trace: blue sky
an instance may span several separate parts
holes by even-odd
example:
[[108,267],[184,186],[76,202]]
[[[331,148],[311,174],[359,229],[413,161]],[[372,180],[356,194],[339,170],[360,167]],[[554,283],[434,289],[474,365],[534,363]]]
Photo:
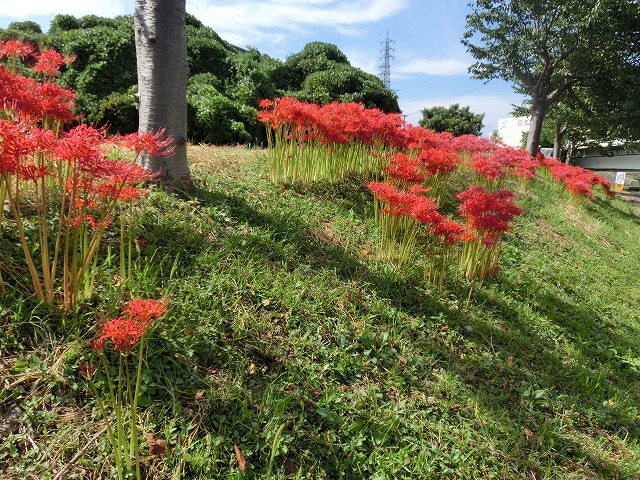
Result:
[[[212,28],[224,39],[241,47],[254,46],[261,52],[282,60],[299,51],[310,41],[321,41],[335,44],[349,59],[351,64],[371,73],[378,74],[384,40],[387,34],[392,41],[391,87],[398,94],[400,106],[409,123],[417,124],[423,108],[437,105],[448,106],[455,103],[470,107],[473,112],[485,114],[485,135],[496,129],[498,119],[508,117],[513,104],[521,104],[523,97],[514,93],[510,85],[496,79],[488,83],[468,77],[467,68],[473,61],[460,41],[464,31],[468,0],[187,0],[187,11]],[[91,14],[109,17],[133,13],[134,0],[22,0],[0,2],[0,27],[4,28],[12,21],[34,20],[46,31],[54,15],[61,13],[79,16]]]

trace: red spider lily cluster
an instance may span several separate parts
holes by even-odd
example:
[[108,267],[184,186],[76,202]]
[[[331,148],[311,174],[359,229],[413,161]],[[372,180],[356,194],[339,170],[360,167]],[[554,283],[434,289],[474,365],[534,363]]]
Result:
[[[313,180],[319,177],[297,177],[303,170],[297,164],[302,161],[326,165],[332,161],[340,162],[340,145],[361,153],[355,156],[361,165],[350,165],[340,171],[341,176],[348,170],[382,175],[386,180],[367,184],[376,199],[376,214],[380,235],[380,249],[389,260],[394,253],[402,257],[399,262],[408,260],[404,253],[413,249],[418,235],[427,235],[434,256],[440,260],[434,278],[440,286],[444,277],[445,262],[452,248],[462,241],[469,243],[481,238],[480,248],[494,248],[512,217],[521,213],[515,205],[513,195],[504,190],[492,194],[480,187],[473,187],[459,195],[461,221],[450,218],[439,211],[452,186],[447,177],[464,167],[476,173],[478,179],[495,189],[504,179],[513,175],[528,178],[534,176],[540,160],[530,158],[526,152],[471,135],[455,137],[448,133],[437,133],[421,127],[405,124],[397,114],[388,114],[353,103],[333,103],[323,106],[301,102],[291,98],[282,98],[274,101],[264,100],[260,105],[262,109],[258,118],[266,124],[272,153],[272,179]],[[477,210],[476,206],[483,206],[482,212]],[[338,179],[329,175],[321,178]],[[330,174],[336,170],[328,167]]]
[[484,244],[494,246],[503,233],[509,230],[509,224],[515,217],[523,214],[515,203],[515,195],[512,191],[504,189],[491,193],[478,185],[474,185],[455,196],[460,202],[459,215],[467,220],[467,232],[473,232],[475,238],[480,238]]
[[548,169],[552,177],[562,182],[568,191],[581,197],[592,199],[594,187],[599,186],[605,191],[605,193],[611,196],[615,195],[611,188],[610,182],[603,177],[583,168],[565,164],[556,159],[544,159],[541,164]]
[[[15,41],[0,44],[0,76],[0,198],[3,203],[7,203],[17,228],[36,296],[51,303],[58,288],[57,276],[61,275],[64,308],[71,308],[96,251],[101,235],[117,215],[120,203],[134,201],[148,193],[141,185],[154,177],[132,161],[143,149],[154,154],[171,154],[171,144],[162,131],[154,133],[143,132],[122,136],[108,136],[104,130],[81,124],[65,131],[64,126],[78,120],[73,113],[74,92],[53,83],[61,67],[72,61],[53,50],[38,51],[34,46]],[[36,206],[36,218],[29,220],[39,227],[38,248],[32,246],[33,239],[25,234],[23,204],[28,200]],[[33,76],[19,74],[18,61],[23,69],[31,67]],[[34,253],[40,257],[38,262]]]
[[264,100],[260,102],[259,120],[265,123],[271,161],[271,177],[273,181],[285,180],[306,182],[324,179],[334,181],[354,172],[369,173],[379,170],[383,164],[386,153],[382,150],[393,146],[403,124],[402,118],[397,114],[386,114],[377,109],[366,109],[361,104],[335,102],[322,106],[299,101],[289,97],[274,100]]
[[100,336],[91,344],[94,349],[99,350],[104,350],[107,339],[111,343],[114,350],[123,353],[128,353],[139,341],[152,325],[152,323],[161,317],[165,312],[167,308],[167,302],[151,299],[147,299],[133,298],[125,307],[122,311],[121,316],[106,322],[101,326]]

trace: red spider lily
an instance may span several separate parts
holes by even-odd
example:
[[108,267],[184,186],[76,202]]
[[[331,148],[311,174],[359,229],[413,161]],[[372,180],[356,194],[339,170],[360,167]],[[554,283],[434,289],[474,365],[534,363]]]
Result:
[[22,179],[36,182],[46,177],[47,176],[51,176],[52,174],[46,165],[37,166],[33,164],[19,164],[17,171],[18,176]]
[[57,120],[63,123],[69,123],[76,119],[72,112],[75,102],[75,95],[73,91],[60,86],[54,83],[39,83],[34,93],[41,112],[35,116],[41,118],[49,118]]
[[387,183],[381,182],[371,182],[367,185],[369,189],[379,201],[383,202],[387,205],[383,211],[393,216],[409,216],[414,205],[419,198],[427,198],[400,191]]
[[113,222],[109,219],[100,221],[96,220],[93,215],[78,215],[71,221],[71,225],[75,227],[85,224],[89,225],[94,229],[103,229],[108,227]]
[[42,74],[46,77],[54,77],[58,75],[60,67],[74,61],[76,57],[74,56],[65,58],[58,52],[52,49],[42,50],[42,52],[36,56],[37,61],[33,68],[34,71]]
[[450,147],[458,151],[463,152],[477,153],[478,152],[489,152],[498,148],[498,145],[494,142],[488,139],[468,134],[453,137],[449,143]]
[[415,184],[410,186],[408,190],[410,194],[417,195],[423,195],[431,191],[433,189],[430,187],[424,187],[423,185],[419,184]]
[[140,323],[147,325],[151,325],[152,322],[162,316],[166,311],[169,304],[165,301],[150,299],[133,298],[127,305],[123,312]]
[[98,129],[84,124],[80,124],[62,135],[64,136],[59,140],[55,148],[55,154],[57,159],[65,161],[70,164],[76,165],[81,170],[100,175],[104,175],[104,152],[105,146],[104,129]]
[[460,156],[454,151],[446,147],[439,147],[435,148],[427,148],[422,150],[418,153],[417,158],[421,163],[421,169],[429,176],[449,173],[457,169],[460,162]]
[[479,174],[490,180],[494,180],[502,178],[510,174],[513,174],[522,178],[531,178],[535,176],[535,170],[540,164],[538,158],[531,158],[530,154],[524,150],[505,147],[501,147],[486,151],[482,151],[472,154],[471,160],[469,166]]
[[110,340],[113,345],[113,349],[125,353],[130,352],[133,347],[140,339],[147,329],[145,326],[126,317],[121,317],[107,321],[102,327],[100,336],[93,344],[93,348],[100,350],[104,350],[106,340]]
[[14,116],[27,116],[39,121],[45,118],[49,118],[66,123],[72,122],[75,118],[71,111],[75,102],[74,92],[53,83],[40,83],[31,78],[15,74],[0,66],[0,106],[6,110],[12,112]]
[[32,45],[13,40],[9,40],[1,44],[0,51],[0,57],[19,57],[24,59],[30,56],[34,53],[35,49]]
[[435,202],[427,197],[421,196],[413,196],[409,213],[410,216],[422,224],[429,225],[434,225],[442,221],[443,217],[438,211],[438,208]]
[[21,158],[32,155],[35,149],[35,145],[28,135],[28,129],[26,125],[0,119],[0,137],[2,140],[0,143],[0,174],[18,172]]
[[150,327],[153,322],[163,315],[167,308],[167,303],[163,301],[158,301],[151,299],[146,300],[137,298],[133,298],[124,308],[120,317],[105,322],[101,327],[101,333],[98,339],[92,343],[92,347],[97,350],[104,350],[106,340],[111,340],[114,350],[125,353],[130,352],[132,348],[136,345],[144,334]]
[[442,238],[446,244],[452,245],[463,239],[463,236],[466,230],[464,226],[448,218],[444,217],[441,221],[433,226],[432,233],[437,236]]
[[515,195],[512,191],[505,189],[492,193],[487,192],[482,186],[474,185],[456,196],[461,202],[459,208],[459,212],[461,216],[467,219],[468,224],[471,229],[481,232],[506,232],[509,228],[509,224],[515,216],[520,216],[522,212],[515,203]]
[[412,206],[410,212],[410,216],[420,224],[427,226],[427,231],[432,234],[443,239],[445,244],[452,245],[458,242],[461,238],[465,230],[464,226],[457,223],[438,212],[438,206],[432,199],[425,197],[417,197]]
[[420,170],[421,162],[415,159],[411,159],[408,154],[399,154],[392,158],[390,164],[385,170],[387,174],[394,178],[402,180],[411,183],[421,183],[426,180],[426,176]]
[[517,163],[513,172],[515,175],[521,178],[534,178],[536,175],[536,168],[541,167],[541,160],[539,157],[533,158],[529,157],[527,158],[523,158]]
[[407,149],[416,150],[431,148],[438,148],[446,145],[452,136],[445,133],[437,133],[419,126],[406,124],[389,143],[394,146]]
[[508,174],[510,165],[504,162],[504,159],[490,153],[480,152],[472,155],[469,165],[476,173],[483,176],[489,180],[493,180],[504,177]]
[[554,178],[563,182],[568,190],[575,194],[583,196],[587,198],[593,198],[593,187],[600,185],[608,195],[615,195],[611,188],[611,184],[602,175],[597,175],[590,171],[581,167],[565,164],[556,159],[545,159],[540,163],[546,167]]
[[138,154],[142,151],[145,151],[151,155],[160,156],[171,156],[174,152],[173,139],[166,135],[166,129],[161,129],[154,133],[138,131],[139,132],[121,136],[116,138],[122,145]]

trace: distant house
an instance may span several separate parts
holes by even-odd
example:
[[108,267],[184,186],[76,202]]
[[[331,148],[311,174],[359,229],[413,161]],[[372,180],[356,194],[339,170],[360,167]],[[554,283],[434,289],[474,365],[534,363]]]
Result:
[[529,131],[530,121],[530,117],[511,117],[509,118],[499,119],[497,132],[502,142],[509,146],[516,148],[521,148],[522,138],[523,133],[527,133]]

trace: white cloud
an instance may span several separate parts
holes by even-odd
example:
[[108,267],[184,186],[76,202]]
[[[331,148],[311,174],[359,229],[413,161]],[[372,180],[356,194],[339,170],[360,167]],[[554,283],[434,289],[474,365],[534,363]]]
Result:
[[91,14],[108,17],[112,17],[127,14],[132,14],[134,9],[132,0],[115,0],[107,2],[103,0],[59,0],[53,1],[49,0],[5,1],[0,2],[0,17],[5,17],[17,20],[24,20],[34,17],[46,16],[60,14],[70,14],[78,17]]
[[241,2],[230,0],[213,1],[209,0],[187,0],[187,10],[216,31],[223,38],[239,45],[254,45],[260,42],[273,43],[275,37],[283,31],[298,33],[308,33],[313,27],[325,27],[340,33],[355,36],[359,35],[358,30],[350,27],[374,23],[397,14],[409,6],[410,0],[360,0],[354,1],[338,0],[246,0]]
[[377,52],[373,53],[369,51],[358,49],[353,49],[347,48],[342,51],[347,57],[351,65],[371,74],[378,75],[378,61]]
[[438,76],[467,75],[468,63],[457,59],[416,59],[394,66],[393,72],[403,76],[406,74],[422,74]]

